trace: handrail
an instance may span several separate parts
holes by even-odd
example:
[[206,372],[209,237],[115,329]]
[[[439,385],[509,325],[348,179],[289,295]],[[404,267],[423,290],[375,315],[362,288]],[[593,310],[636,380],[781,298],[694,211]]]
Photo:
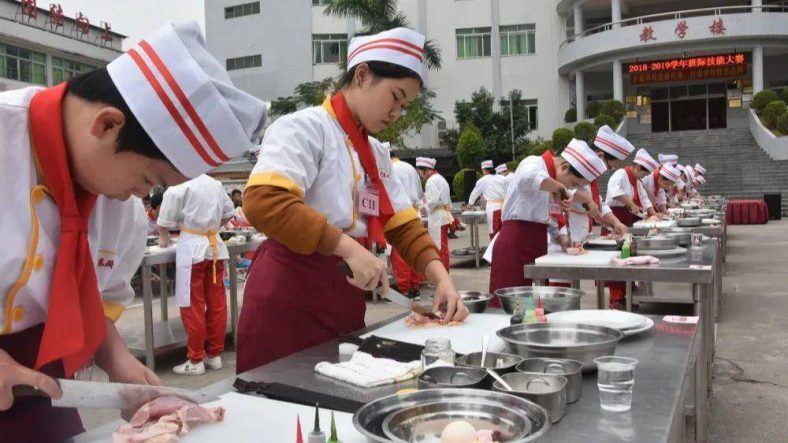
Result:
[[627,26],[634,24],[641,24],[645,22],[659,21],[657,19],[679,19],[685,16],[696,16],[705,12],[711,12],[706,15],[721,15],[723,11],[728,12],[735,10],[753,12],[759,12],[771,10],[778,12],[788,12],[788,6],[774,5],[753,6],[751,5],[740,5],[736,6],[717,7],[693,9],[646,15],[630,18],[608,23],[591,28],[575,34],[561,42],[559,48],[562,48],[566,45],[574,41],[579,37],[583,37],[612,29],[614,25]]

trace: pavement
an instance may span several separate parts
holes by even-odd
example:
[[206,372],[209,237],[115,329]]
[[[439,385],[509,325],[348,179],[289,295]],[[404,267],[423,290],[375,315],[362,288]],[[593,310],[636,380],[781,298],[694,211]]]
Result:
[[[723,307],[718,326],[717,358],[714,363],[714,376],[709,419],[709,442],[729,443],[752,441],[766,443],[788,442],[788,422],[784,419],[788,404],[788,340],[784,331],[788,330],[788,221],[773,221],[766,225],[746,226],[730,226],[728,232],[728,257],[723,284]],[[171,367],[185,361],[185,349],[180,349],[156,357],[157,373],[168,385],[190,389],[197,389],[235,375],[235,353],[229,350],[222,354],[225,367],[217,371],[209,371],[203,376],[179,376],[171,373]],[[473,258],[453,259],[451,273],[459,290],[487,291],[489,282],[489,267],[484,265],[476,270]],[[122,335],[142,335],[143,321],[141,297],[127,310],[117,324]],[[402,313],[403,309],[394,304],[382,302],[367,302],[366,324],[372,324]],[[116,411],[93,410],[80,410],[86,430],[119,419]],[[691,315],[691,305],[645,305],[640,306],[641,312]],[[596,308],[593,283],[585,282],[580,286],[589,294],[581,300],[584,308]],[[457,233],[460,237],[449,241],[452,249],[466,248],[469,244],[468,230]],[[675,284],[657,284],[653,289],[690,295],[686,287]],[[480,227],[483,246],[488,244],[485,225]],[[106,380],[106,375],[96,369],[93,379]],[[170,297],[170,316],[177,316],[177,310]],[[431,295],[432,289],[422,288],[422,295],[426,300]],[[159,309],[156,301],[153,318],[158,318]]]

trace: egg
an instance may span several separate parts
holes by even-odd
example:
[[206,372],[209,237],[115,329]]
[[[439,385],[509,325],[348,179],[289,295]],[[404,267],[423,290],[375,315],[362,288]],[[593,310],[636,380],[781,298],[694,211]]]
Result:
[[441,443],[475,443],[477,440],[476,430],[469,422],[459,420],[461,421],[455,421],[447,425],[443,430],[441,434]]

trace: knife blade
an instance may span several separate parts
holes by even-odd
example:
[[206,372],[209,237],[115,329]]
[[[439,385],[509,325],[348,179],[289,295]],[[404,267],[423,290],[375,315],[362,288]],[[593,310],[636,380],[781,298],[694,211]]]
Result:
[[[60,399],[52,399],[52,407],[74,407],[96,409],[117,409],[121,410],[130,409],[135,410],[150,401],[163,396],[173,396],[198,403],[202,403],[218,400],[218,396],[201,392],[169,387],[159,386],[99,382],[63,379],[57,379],[63,394]],[[42,391],[30,386],[14,386],[13,391],[14,396],[47,396]]]
[[[389,300],[418,314],[434,320],[438,320],[441,319],[428,308],[416,302],[397,291],[389,287],[388,293],[382,295]],[[337,269],[349,277],[353,279],[353,273],[348,264],[344,261],[341,261],[336,264]]]

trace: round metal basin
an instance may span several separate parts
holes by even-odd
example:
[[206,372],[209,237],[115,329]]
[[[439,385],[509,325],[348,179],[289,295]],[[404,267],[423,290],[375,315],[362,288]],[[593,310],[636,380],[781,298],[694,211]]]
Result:
[[495,295],[499,297],[502,306],[506,313],[511,314],[515,311],[516,302],[519,298],[521,308],[523,311],[527,308],[528,299],[533,299],[535,307],[537,298],[541,299],[543,307],[546,313],[580,309],[580,299],[586,293],[582,290],[569,288],[541,286],[523,286],[517,287],[503,288],[495,291]]

